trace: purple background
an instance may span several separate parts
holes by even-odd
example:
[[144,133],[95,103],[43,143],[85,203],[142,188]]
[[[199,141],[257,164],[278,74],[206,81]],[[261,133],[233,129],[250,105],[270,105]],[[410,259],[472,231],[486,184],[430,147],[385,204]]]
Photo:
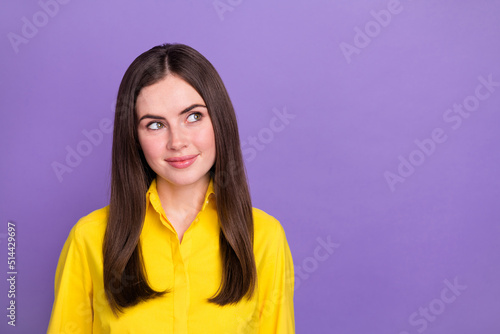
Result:
[[[85,150],[84,130],[98,129],[100,121],[113,118],[113,104],[122,75],[133,59],[145,50],[165,42],[181,42],[196,48],[214,64],[225,82],[237,112],[254,205],[276,217],[285,228],[298,274],[295,301],[297,333],[404,334],[412,333],[496,334],[500,333],[500,244],[499,240],[500,86],[478,89],[484,100],[473,99],[481,77],[500,83],[500,3],[496,1],[403,0],[379,1],[266,1],[262,0],[76,1],[49,7],[52,16],[38,13],[44,9],[36,0],[24,1],[3,1],[0,7],[1,44],[0,200],[0,320],[1,333],[41,333],[46,330],[53,301],[53,280],[58,257],[69,231],[79,218],[108,203],[112,135],[105,132],[89,154],[59,180],[51,165],[55,162],[66,164],[67,148]],[[17,328],[7,326],[7,221],[17,223]],[[391,188],[384,173],[398,173],[400,158],[418,164],[413,171],[400,167],[404,175]],[[40,25],[36,34],[25,27],[26,42],[14,47],[8,36],[23,38],[23,26],[34,21]],[[472,110],[467,118],[447,110],[466,101]],[[333,254],[320,253],[318,238],[336,243]],[[443,143],[428,144],[435,128],[441,128]],[[288,124],[275,123],[276,112],[291,114]],[[415,140],[427,142],[428,156],[420,152]],[[343,54],[345,45],[358,46],[357,53]],[[461,286],[455,293],[447,287],[446,280]],[[226,4],[226,11],[218,15],[216,4]],[[248,137],[254,137],[259,149],[253,148]],[[366,38],[358,32],[368,29]]]

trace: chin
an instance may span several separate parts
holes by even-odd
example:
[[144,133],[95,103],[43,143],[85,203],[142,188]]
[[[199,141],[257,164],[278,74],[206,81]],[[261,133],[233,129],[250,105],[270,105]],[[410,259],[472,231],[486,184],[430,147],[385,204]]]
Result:
[[169,176],[164,176],[157,174],[160,177],[164,180],[174,185],[180,186],[184,186],[188,185],[193,184],[205,178],[208,173],[208,172],[204,174],[193,175],[189,175]]

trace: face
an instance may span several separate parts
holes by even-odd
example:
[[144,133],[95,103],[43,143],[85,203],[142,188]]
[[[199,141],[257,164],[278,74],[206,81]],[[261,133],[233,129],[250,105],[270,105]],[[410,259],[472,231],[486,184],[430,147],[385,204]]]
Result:
[[136,110],[138,118],[138,138],[145,157],[150,167],[157,175],[158,185],[165,182],[178,186],[193,184],[199,182],[207,182],[209,178],[208,172],[215,162],[215,139],[212,123],[203,99],[192,86],[177,76],[169,74],[166,78],[152,85],[142,88],[136,101]]

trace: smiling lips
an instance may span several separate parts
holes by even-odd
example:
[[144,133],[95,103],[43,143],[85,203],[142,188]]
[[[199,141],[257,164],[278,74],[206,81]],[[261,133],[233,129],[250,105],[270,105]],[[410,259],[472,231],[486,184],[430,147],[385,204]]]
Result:
[[186,168],[193,164],[198,156],[199,155],[187,155],[189,156],[175,157],[174,157],[166,159],[166,160],[169,164],[175,168],[181,169]]

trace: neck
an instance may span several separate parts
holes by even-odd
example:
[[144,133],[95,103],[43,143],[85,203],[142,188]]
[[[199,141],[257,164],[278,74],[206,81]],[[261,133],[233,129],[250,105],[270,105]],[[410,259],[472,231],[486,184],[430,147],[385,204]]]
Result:
[[181,215],[184,216],[199,212],[202,208],[206,193],[210,180],[209,174],[207,174],[194,183],[186,185],[179,185],[173,184],[166,180],[160,177],[157,177],[157,190],[164,211],[166,215],[172,214],[177,216]]

